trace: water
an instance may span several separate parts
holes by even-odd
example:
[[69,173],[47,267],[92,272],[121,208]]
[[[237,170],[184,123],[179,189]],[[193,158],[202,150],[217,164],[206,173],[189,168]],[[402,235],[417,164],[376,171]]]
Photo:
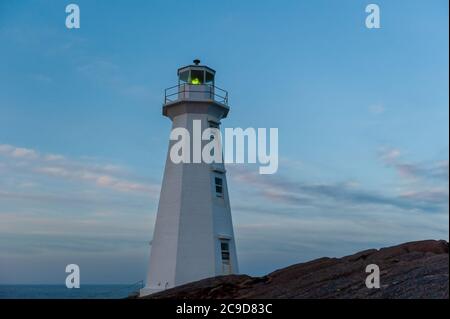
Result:
[[127,285],[83,285],[79,288],[69,289],[64,285],[0,285],[0,299],[118,299],[125,298],[134,292],[138,291],[140,287]]

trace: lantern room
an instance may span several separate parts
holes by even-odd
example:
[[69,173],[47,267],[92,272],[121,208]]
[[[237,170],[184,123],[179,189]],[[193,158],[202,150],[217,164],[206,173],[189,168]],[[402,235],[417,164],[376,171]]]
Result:
[[165,90],[165,98],[164,105],[186,100],[195,101],[213,101],[224,105],[228,105],[228,92],[215,86],[215,75],[216,71],[205,65],[200,65],[200,60],[196,59],[193,64],[179,68],[177,73],[178,77],[178,85],[170,87]]
[[196,59],[193,65],[186,66],[178,69],[178,73],[179,85],[185,84],[194,85],[205,85],[214,86],[215,70],[212,69],[206,66],[200,66],[200,60]]

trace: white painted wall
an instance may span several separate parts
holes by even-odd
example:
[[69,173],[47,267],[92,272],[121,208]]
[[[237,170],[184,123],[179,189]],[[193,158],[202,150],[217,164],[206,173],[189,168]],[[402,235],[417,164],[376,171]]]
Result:
[[[216,198],[214,179],[216,173],[212,167],[218,167],[225,171],[223,164],[187,163],[174,164],[170,159],[168,152],[151,250],[147,282],[145,288],[141,290],[141,295],[147,294],[205,278],[222,275],[222,263],[220,243],[220,238],[229,238],[230,254],[233,274],[238,272],[238,266],[225,172],[220,176],[223,178],[224,198]],[[209,127],[209,120],[219,121],[228,114],[228,107],[212,101],[191,101],[187,100],[166,105],[163,113],[173,120],[172,128],[185,127],[192,133],[193,120],[201,120],[202,130]]]

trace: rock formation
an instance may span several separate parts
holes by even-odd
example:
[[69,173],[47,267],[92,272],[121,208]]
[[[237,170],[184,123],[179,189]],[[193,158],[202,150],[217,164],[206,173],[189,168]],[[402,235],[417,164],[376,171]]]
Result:
[[[449,249],[448,242],[444,241],[427,240],[407,243],[378,250],[372,249],[341,258],[321,258],[309,262],[297,264],[275,271],[263,277],[252,277],[245,275],[233,275],[210,278],[177,287],[146,297],[153,299],[167,298],[188,299],[249,298],[405,298],[449,298]],[[365,280],[368,275],[365,271],[367,264],[377,264],[380,269],[380,289],[368,289],[365,284]]]

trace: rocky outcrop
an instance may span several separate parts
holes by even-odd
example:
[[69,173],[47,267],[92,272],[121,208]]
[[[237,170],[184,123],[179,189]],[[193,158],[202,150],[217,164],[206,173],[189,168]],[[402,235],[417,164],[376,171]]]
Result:
[[[263,277],[252,277],[245,275],[234,275],[210,278],[184,285],[145,297],[150,299],[169,298],[185,299],[248,298],[418,298],[449,298],[449,249],[448,242],[442,241],[427,240],[407,243],[378,250],[374,249],[364,251],[341,258],[322,258],[308,262],[293,265],[273,272]],[[364,283],[368,275],[365,270],[368,264],[377,264],[380,269],[380,289],[368,289]]]

